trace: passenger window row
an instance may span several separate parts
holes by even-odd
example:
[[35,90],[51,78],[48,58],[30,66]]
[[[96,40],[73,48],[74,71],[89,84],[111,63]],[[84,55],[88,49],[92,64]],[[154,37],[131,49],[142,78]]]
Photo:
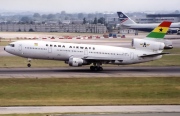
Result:
[[31,49],[44,50],[48,50],[46,48],[42,48],[32,47],[25,47],[25,49]]
[[84,52],[82,51],[70,50],[59,50],[59,49],[56,51],[60,51],[73,52]]

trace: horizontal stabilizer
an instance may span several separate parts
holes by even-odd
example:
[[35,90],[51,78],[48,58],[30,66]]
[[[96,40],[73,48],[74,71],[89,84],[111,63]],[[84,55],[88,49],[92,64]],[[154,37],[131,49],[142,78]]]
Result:
[[166,54],[170,54],[168,53],[159,53],[155,54],[151,54],[139,56],[143,58],[148,57],[153,57]]

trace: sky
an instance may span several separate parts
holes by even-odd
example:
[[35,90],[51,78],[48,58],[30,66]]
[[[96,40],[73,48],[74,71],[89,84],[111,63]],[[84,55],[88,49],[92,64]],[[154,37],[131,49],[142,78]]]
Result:
[[77,13],[81,12],[86,13],[105,12],[105,11],[110,12],[115,12],[119,11],[128,12],[132,12],[155,11],[164,11],[162,10],[171,11],[180,10],[180,0],[0,0],[0,10],[3,11],[21,11],[42,12],[55,13],[63,11],[65,11],[69,13]]

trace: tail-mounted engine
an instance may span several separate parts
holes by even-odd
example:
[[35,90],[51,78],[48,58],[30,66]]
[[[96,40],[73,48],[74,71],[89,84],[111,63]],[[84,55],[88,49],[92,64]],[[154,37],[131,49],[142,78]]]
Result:
[[136,49],[146,50],[150,50],[155,51],[163,50],[165,46],[165,44],[161,42],[152,41],[143,39],[133,39],[132,42],[132,47]]

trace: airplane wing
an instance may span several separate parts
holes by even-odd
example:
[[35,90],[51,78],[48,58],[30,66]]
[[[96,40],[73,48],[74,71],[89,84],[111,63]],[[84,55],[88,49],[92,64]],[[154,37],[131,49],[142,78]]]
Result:
[[119,60],[120,62],[120,59],[114,58],[108,59],[110,58],[102,57],[91,57],[87,56],[89,57],[85,57],[82,59],[91,60],[97,60],[106,61]]
[[158,53],[156,54],[151,54],[139,56],[140,57],[144,58],[147,57],[152,57],[161,55],[168,54],[170,53]]
[[[104,57],[85,57],[82,59],[91,60],[95,60],[108,61],[118,60],[119,61],[124,61],[122,60],[118,58],[119,59],[115,58],[111,58],[111,59]],[[144,58],[149,57],[153,57],[166,54],[170,54],[168,53],[157,53],[155,54],[146,54],[148,55],[145,54],[141,56],[138,57]]]

